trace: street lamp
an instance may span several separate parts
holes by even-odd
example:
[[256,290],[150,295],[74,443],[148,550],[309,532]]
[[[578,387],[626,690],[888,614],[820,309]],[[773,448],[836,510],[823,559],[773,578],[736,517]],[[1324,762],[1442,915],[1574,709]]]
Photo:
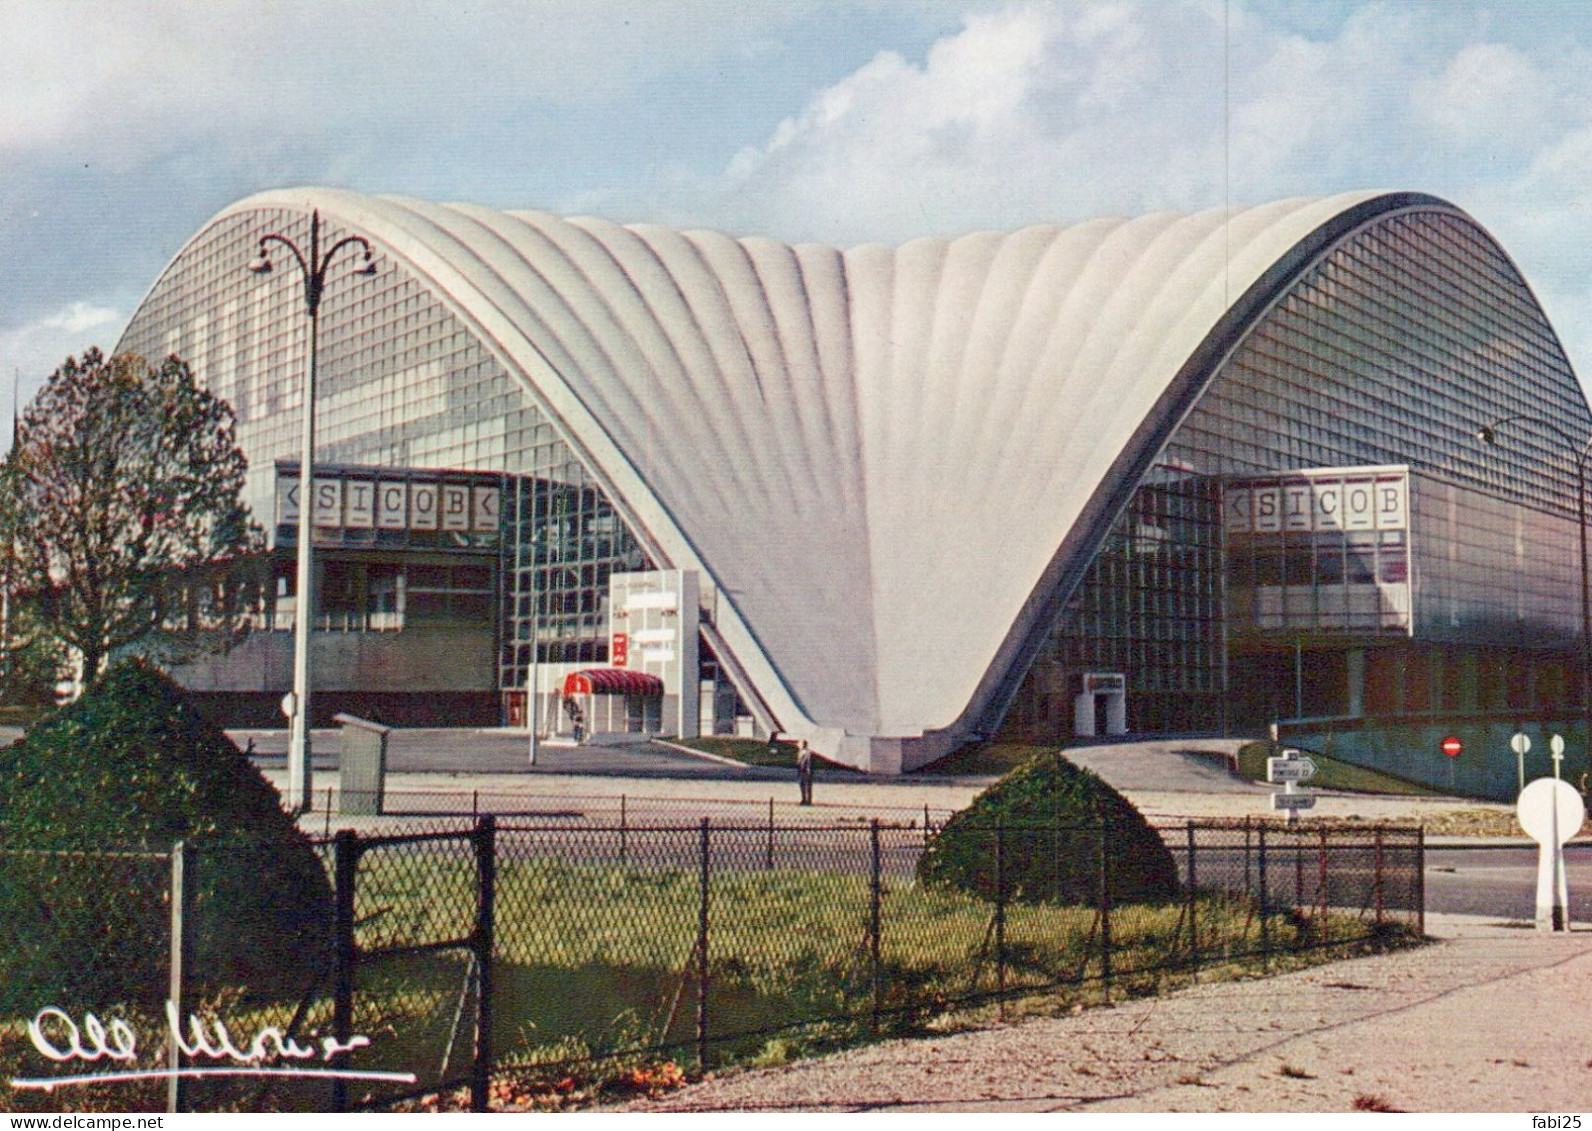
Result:
[[322,253],[322,223],[317,209],[312,212],[312,227],[308,257],[289,237],[275,232],[260,236],[257,255],[247,266],[254,274],[269,274],[273,268],[267,246],[278,243],[290,252],[302,275],[306,311],[309,319],[308,362],[302,398],[302,425],[299,467],[294,646],[293,690],[290,699],[287,806],[294,812],[308,811],[312,805],[310,710],[310,639],[314,593],[312,573],[314,430],[314,400],[317,366],[318,315],[330,265],[345,247],[363,248],[363,263],[350,274],[362,276],[376,275],[372,244],[360,235],[345,236]]
[[1581,607],[1582,616],[1580,702],[1585,725],[1588,750],[1592,753],[1592,587],[1589,583],[1586,470],[1588,456],[1592,449],[1592,438],[1584,444],[1578,444],[1561,429],[1549,421],[1526,414],[1513,414],[1478,429],[1476,435],[1478,440],[1490,446],[1498,446],[1497,429],[1506,424],[1519,422],[1532,425],[1556,435],[1573,457],[1577,478],[1577,494]]
[[531,635],[529,665],[527,677],[527,718],[529,730],[529,765],[536,766],[538,759],[539,731],[539,638],[540,616],[538,605],[539,597],[533,576],[531,599],[532,607],[530,627]]

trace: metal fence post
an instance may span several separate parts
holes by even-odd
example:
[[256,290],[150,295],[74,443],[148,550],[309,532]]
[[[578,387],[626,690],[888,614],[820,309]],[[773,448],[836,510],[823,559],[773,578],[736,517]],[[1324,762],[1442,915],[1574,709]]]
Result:
[[995,909],[995,933],[998,1005],[1000,1018],[1005,1019],[1006,1009],[1005,892],[1004,823],[998,820],[994,831],[996,836],[994,859],[996,896]]
[[697,954],[697,977],[698,989],[696,1029],[698,1069],[705,1072],[707,1066],[709,965],[710,834],[709,818],[705,816],[700,819],[699,834],[699,908]]
[[775,814],[775,799],[770,796],[768,808],[768,821],[765,856],[765,870],[773,871],[774,866]]
[[1424,861],[1425,846],[1424,839],[1424,826],[1418,826],[1416,832],[1416,850],[1414,863],[1416,890],[1416,905],[1418,917],[1418,936],[1425,937],[1425,894]]
[[1270,942],[1268,917],[1269,907],[1269,895],[1267,873],[1267,841],[1265,824],[1261,824],[1258,829],[1258,856],[1257,865],[1260,894],[1259,900],[1262,965],[1264,971],[1269,971],[1269,954]]
[[183,1112],[185,1105],[184,1080],[180,1073],[182,1066],[182,1051],[177,1029],[182,1023],[185,1006],[185,973],[191,951],[185,919],[191,896],[191,881],[187,867],[187,847],[184,841],[179,840],[173,844],[170,857],[170,957],[168,999],[173,1030],[168,1035],[167,1065],[172,1074],[168,1077],[167,1108],[168,1113]]
[[1296,911],[1302,916],[1303,908],[1303,879],[1302,846],[1301,837],[1297,830],[1289,828],[1293,843],[1295,881],[1294,906]]
[[619,862],[622,867],[628,864],[628,835],[627,812],[627,799],[625,794],[621,794],[620,801],[619,844]]
[[1197,862],[1197,845],[1194,823],[1191,821],[1186,823],[1187,855],[1187,872],[1186,905],[1189,930],[1190,955],[1189,966],[1192,978],[1198,980],[1199,957],[1197,927],[1197,887],[1198,883]]
[[[334,837],[333,982],[333,1036],[345,1049],[353,1035],[354,985],[357,956],[355,933],[355,901],[358,863],[360,850],[357,834],[348,829],[342,829]],[[335,1079],[332,1086],[332,1109],[339,1112],[347,1110],[347,1080]],[[332,1057],[332,1066],[347,1069],[349,1055],[345,1050]]]
[[1374,904],[1375,923],[1378,927],[1382,926],[1384,918],[1384,842],[1383,829],[1379,827],[1374,832],[1373,900]]
[[1318,926],[1324,927],[1328,908],[1329,873],[1328,868],[1328,833],[1323,826],[1319,831],[1319,866],[1317,898],[1316,902]]
[[1244,892],[1246,896],[1252,896],[1253,892],[1251,879],[1252,869],[1251,853],[1252,849],[1251,824],[1251,817],[1246,815],[1244,819]]
[[478,898],[475,928],[472,939],[477,978],[477,1007],[475,1053],[471,1084],[471,1111],[486,1112],[490,1107],[490,1089],[493,1060],[492,1036],[493,1004],[493,967],[495,944],[495,902],[496,870],[495,817],[489,814],[478,818],[473,836],[477,869]]
[[870,941],[872,1004],[871,1027],[876,1034],[881,1021],[883,984],[882,955],[882,860],[879,819],[873,818],[871,824],[871,896],[869,933]]
[[1109,865],[1108,823],[1103,809],[1099,809],[1098,842],[1098,896],[1100,913],[1101,963],[1102,987],[1104,999],[1108,1004],[1111,1000],[1112,966],[1111,899]]

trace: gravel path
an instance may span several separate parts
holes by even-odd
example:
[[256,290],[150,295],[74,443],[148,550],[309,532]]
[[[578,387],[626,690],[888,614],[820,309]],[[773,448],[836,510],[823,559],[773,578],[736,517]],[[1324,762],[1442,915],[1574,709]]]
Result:
[[1592,1094],[1592,1050],[1581,1037],[1592,998],[1592,930],[1552,935],[1473,918],[1431,916],[1427,928],[1442,941],[1418,950],[1342,962],[1276,977],[1193,987],[1170,996],[952,1036],[890,1042],[781,1068],[725,1074],[636,1109],[656,1111],[1060,1111],[1349,1111],[1369,1103],[1415,1111],[1584,1111]]

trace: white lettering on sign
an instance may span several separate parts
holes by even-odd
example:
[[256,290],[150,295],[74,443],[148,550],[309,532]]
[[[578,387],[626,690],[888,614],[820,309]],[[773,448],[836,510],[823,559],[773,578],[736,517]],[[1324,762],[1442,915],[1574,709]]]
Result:
[[337,479],[315,477],[313,481],[313,501],[312,522],[315,527],[337,527],[342,525],[342,481]]
[[1282,529],[1282,515],[1281,492],[1279,487],[1273,486],[1254,490],[1254,531],[1259,532],[1276,532]]
[[1407,481],[1402,477],[1381,477],[1376,481],[1377,515],[1376,525],[1380,529],[1405,529],[1408,522]]
[[383,481],[377,484],[377,528],[385,530],[399,530],[407,527],[407,486],[400,482]]
[[1228,484],[1224,490],[1225,527],[1228,533],[1323,532],[1408,529],[1409,511],[1407,474],[1402,470],[1370,469],[1336,472],[1328,470],[1305,472],[1269,480],[1250,480]]
[[[443,531],[460,536],[470,532],[496,534],[500,531],[501,487],[457,480],[375,478],[378,473],[373,470],[315,475],[311,496],[313,524],[322,529]],[[298,521],[299,485],[294,473],[278,473],[275,503],[278,526]],[[454,538],[459,545],[470,545],[470,538]]]
[[374,527],[375,507],[375,483],[363,480],[346,480],[344,484],[345,506],[344,525],[349,528],[370,529]]
[[1284,529],[1292,531],[1310,530],[1312,525],[1311,489],[1308,483],[1288,484],[1283,488],[1284,508]]
[[289,524],[296,523],[299,516],[299,483],[296,477],[278,477],[278,524]]
[[1226,511],[1226,530],[1230,533],[1248,533],[1252,531],[1251,492],[1247,487],[1235,487],[1228,490],[1225,495]]
[[470,526],[470,487],[452,484],[445,484],[440,488],[441,512],[441,528],[447,531],[459,531],[468,530]]
[[1321,531],[1341,530],[1343,523],[1343,491],[1341,483],[1334,481],[1313,484],[1313,513],[1314,529]]
[[417,530],[438,530],[438,486],[434,483],[411,483],[409,492],[410,522],[411,528]]
[[1254,494],[1254,529],[1267,534],[1283,529],[1283,493],[1281,487],[1256,487]]
[[1374,484],[1368,481],[1351,481],[1344,485],[1345,513],[1345,527],[1350,530],[1374,529],[1375,522],[1374,501],[1375,497]]
[[499,513],[500,493],[498,488],[477,486],[473,490],[473,515],[472,528],[479,532],[496,532],[499,528]]

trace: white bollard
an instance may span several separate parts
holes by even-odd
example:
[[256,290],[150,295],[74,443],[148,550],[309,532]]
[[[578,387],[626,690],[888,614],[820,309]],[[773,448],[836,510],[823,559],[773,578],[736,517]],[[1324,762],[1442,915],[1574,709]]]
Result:
[[1569,930],[1567,877],[1565,872],[1562,845],[1578,832],[1585,818],[1586,810],[1580,794],[1569,784],[1556,778],[1538,778],[1521,791],[1517,803],[1517,814],[1523,828],[1539,845],[1539,857],[1536,908],[1536,924],[1539,930]]

